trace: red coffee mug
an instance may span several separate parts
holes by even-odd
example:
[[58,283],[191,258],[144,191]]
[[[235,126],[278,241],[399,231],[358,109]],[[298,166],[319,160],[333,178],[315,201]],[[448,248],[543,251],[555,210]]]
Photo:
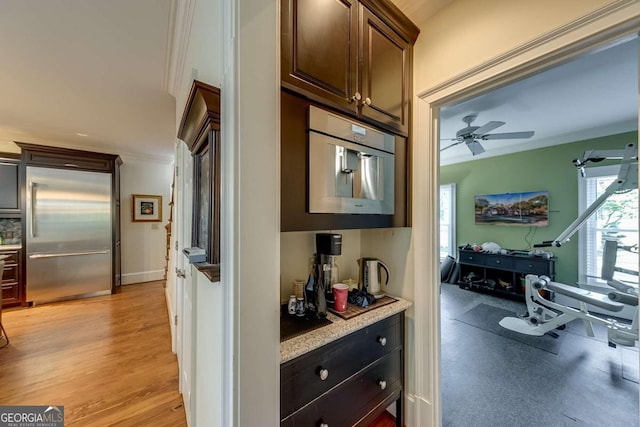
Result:
[[341,283],[337,283],[332,286],[334,301],[334,309],[339,312],[345,312],[347,308],[347,299],[349,287],[345,284]]

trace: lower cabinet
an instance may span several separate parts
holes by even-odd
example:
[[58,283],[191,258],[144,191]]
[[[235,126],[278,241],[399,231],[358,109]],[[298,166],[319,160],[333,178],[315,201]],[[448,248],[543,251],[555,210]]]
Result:
[[281,365],[281,426],[315,426],[322,427],[367,425],[387,408],[392,403],[396,402],[397,426],[403,426],[402,407],[404,368],[403,343],[404,339],[404,313],[398,313]]
[[15,250],[0,250],[0,255],[8,255],[10,258],[5,259],[5,264],[1,282],[2,294],[2,306],[5,307],[19,305],[21,302],[22,284],[20,270],[20,257],[21,251],[17,249]]
[[527,274],[545,275],[553,279],[555,278],[555,259],[531,257],[527,255],[503,254],[493,254],[460,249],[458,259],[460,269],[459,278],[460,287],[466,287],[473,290],[482,291],[500,296],[521,299],[525,298],[525,278]]

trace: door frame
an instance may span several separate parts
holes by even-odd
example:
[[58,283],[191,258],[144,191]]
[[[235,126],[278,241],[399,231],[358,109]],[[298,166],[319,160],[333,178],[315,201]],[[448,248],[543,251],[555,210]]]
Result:
[[418,94],[415,100],[415,135],[413,164],[420,164],[421,168],[414,168],[413,217],[415,259],[424,261],[414,263],[414,276],[426,278],[427,286],[416,286],[414,291],[415,315],[415,353],[420,357],[415,357],[415,394],[407,398],[414,406],[409,418],[414,417],[416,426],[440,426],[442,422],[440,372],[441,367],[439,269],[439,162],[439,115],[441,107],[473,97],[521,79],[570,59],[595,48],[604,46],[616,40],[640,32],[640,3],[631,2],[610,10],[602,9],[588,16],[584,17],[488,61],[432,88]]
[[[176,272],[172,272],[175,277],[175,307],[177,318],[177,325],[175,329],[176,353],[178,361],[178,369],[179,379],[178,386],[183,399],[187,425],[195,425],[196,355],[196,311],[195,307],[196,295],[196,278],[193,274],[192,267],[187,261],[182,249],[190,246],[191,240],[192,205],[191,200],[192,195],[193,175],[191,153],[185,143],[178,139],[176,146],[177,179],[174,185],[180,190],[176,195],[175,215],[176,233],[175,262],[176,268],[184,271],[185,277],[178,277]],[[192,297],[188,301],[187,296]]]

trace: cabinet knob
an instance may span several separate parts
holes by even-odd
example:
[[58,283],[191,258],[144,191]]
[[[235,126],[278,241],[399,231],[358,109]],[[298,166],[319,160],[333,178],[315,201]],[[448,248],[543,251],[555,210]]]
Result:
[[327,369],[321,368],[318,373],[319,376],[322,381],[326,380],[328,377],[329,373]]
[[356,102],[361,100],[361,94],[358,92],[356,92],[352,97],[350,100],[350,102]]
[[378,342],[381,346],[385,346],[387,342],[386,338],[384,337],[378,337],[377,342],[378,340]]
[[321,422],[320,427],[328,427],[330,426],[326,423],[322,423]]
[[378,380],[378,384],[381,389],[381,390],[385,390],[387,385],[386,381],[382,380]]
[[367,96],[364,100],[364,104],[368,106],[370,106],[372,102],[370,98],[368,97]]
[[496,264],[500,264],[502,262],[500,260],[496,260]]

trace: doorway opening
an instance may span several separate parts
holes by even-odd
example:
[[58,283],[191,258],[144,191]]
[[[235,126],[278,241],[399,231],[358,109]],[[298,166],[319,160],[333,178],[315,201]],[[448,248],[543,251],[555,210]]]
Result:
[[[479,94],[453,96],[432,108],[440,143],[439,185],[456,185],[455,244],[460,262],[452,283],[442,283],[440,296],[441,388],[441,417],[443,425],[480,425],[478,407],[492,408],[481,412],[490,419],[520,420],[535,412],[538,425],[562,425],[571,420],[606,424],[637,425],[638,403],[638,346],[609,348],[606,328],[595,328],[595,337],[590,337],[582,322],[574,321],[550,335],[533,337],[500,327],[499,321],[506,316],[526,316],[526,266],[534,265],[533,273],[551,275],[554,281],[584,288],[584,270],[579,254],[590,243],[577,235],[560,247],[535,248],[535,244],[554,239],[580,214],[578,199],[579,173],[570,161],[581,156],[585,150],[615,150],[638,141],[638,38],[625,37],[579,54],[568,55],[562,63],[506,83]],[[636,242],[623,245],[635,248],[636,267],[638,202],[625,204],[622,218],[635,218],[635,232],[629,224],[612,228]],[[530,219],[539,213],[532,200],[541,200],[538,193],[546,194],[547,223],[540,225]],[[509,201],[512,194],[535,193],[535,198]],[[580,308],[579,302],[561,299],[562,303]],[[488,195],[503,195],[502,201],[492,202]],[[637,319],[637,307],[629,309]]]

